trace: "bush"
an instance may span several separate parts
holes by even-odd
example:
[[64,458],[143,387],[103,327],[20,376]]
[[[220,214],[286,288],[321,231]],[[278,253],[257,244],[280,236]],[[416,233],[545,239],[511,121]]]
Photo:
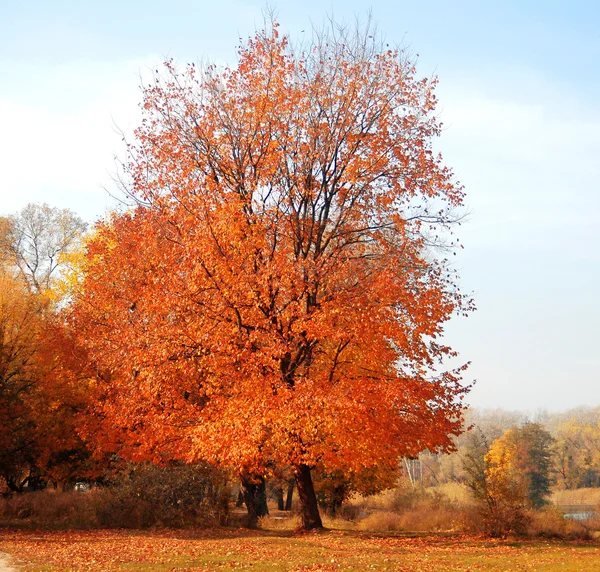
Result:
[[61,528],[144,528],[156,526],[180,527],[185,526],[207,526],[227,523],[231,492],[227,477],[224,473],[209,465],[173,466],[164,468],[148,465],[134,465],[109,486],[94,489],[84,492],[64,492],[46,491],[15,495],[0,501],[0,519],[4,525]]
[[500,538],[515,535],[519,536],[525,535],[529,525],[530,515],[533,511],[528,511],[525,507],[518,502],[514,502],[510,498],[507,502],[503,499],[496,499],[492,498],[489,503],[479,502],[477,506],[477,510],[472,513],[480,521],[477,524],[482,526],[482,532],[488,536],[495,538]]
[[559,507],[548,506],[541,510],[535,511],[530,511],[528,515],[528,524],[526,532],[527,536],[552,538],[588,540],[592,538],[589,522],[581,521],[565,518]]
[[[126,526],[141,528],[152,526],[183,526],[190,523],[224,523],[227,518],[231,491],[225,474],[209,465],[178,465],[162,468],[151,465],[135,465],[130,471],[112,490],[119,507],[119,520]],[[105,516],[103,520],[110,526],[110,520],[117,517],[112,513]]]
[[468,507],[464,507],[462,511],[463,516],[461,526],[464,532],[483,534],[494,536],[525,536],[537,538],[555,538],[569,540],[586,540],[591,539],[594,528],[594,520],[582,521],[565,518],[560,509],[553,506],[547,506],[539,510],[524,510],[517,513],[510,511],[495,514],[495,522],[490,522],[488,515],[482,512],[479,506],[472,505]]
[[94,491],[84,495],[72,491],[68,492],[57,492],[53,490],[46,490],[29,493],[14,494],[5,498],[0,501],[0,521],[2,525],[17,527],[21,526],[61,528],[88,528],[98,526],[97,511],[100,492]]

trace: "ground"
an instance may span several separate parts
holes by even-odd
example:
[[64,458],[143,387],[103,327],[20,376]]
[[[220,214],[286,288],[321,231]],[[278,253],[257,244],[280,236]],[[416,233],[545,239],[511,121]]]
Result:
[[10,561],[8,555],[2,554],[0,554],[0,572],[15,572],[15,569],[10,565]]
[[248,531],[241,529],[219,529],[215,530],[107,531],[72,531],[64,532],[0,531],[0,551],[10,554],[19,570],[34,572],[73,571],[171,571],[235,569],[261,571],[361,571],[370,570],[393,571],[512,571],[521,570],[552,571],[556,570],[578,572],[600,570],[600,544],[595,542],[525,541],[495,541],[474,537],[444,534],[409,535],[330,530],[325,532],[300,534],[283,530]]

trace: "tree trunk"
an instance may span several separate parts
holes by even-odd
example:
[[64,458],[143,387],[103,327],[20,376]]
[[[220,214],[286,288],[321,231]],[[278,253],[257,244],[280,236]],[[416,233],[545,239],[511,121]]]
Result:
[[283,511],[285,506],[284,503],[283,488],[279,486],[278,486],[274,488],[274,493],[277,501],[278,509],[278,510]]
[[295,476],[300,502],[302,521],[302,528],[305,530],[322,529],[323,527],[318,508],[317,500],[312,480],[310,467],[304,464],[300,464],[295,471]]
[[295,482],[294,479],[290,479],[288,482],[287,492],[284,511],[291,511],[292,509],[292,505],[294,486]]
[[241,491],[248,514],[248,528],[256,528],[260,517],[268,515],[268,509],[266,497],[266,485],[263,477],[259,477],[258,479],[252,480],[248,478],[243,478],[241,482]]
[[239,508],[244,504],[244,498],[243,493],[241,488],[240,488],[236,502],[236,507]]
[[346,498],[347,494],[347,489],[346,485],[339,485],[334,488],[332,492],[330,506],[328,507],[332,517],[336,516],[342,507],[343,503]]

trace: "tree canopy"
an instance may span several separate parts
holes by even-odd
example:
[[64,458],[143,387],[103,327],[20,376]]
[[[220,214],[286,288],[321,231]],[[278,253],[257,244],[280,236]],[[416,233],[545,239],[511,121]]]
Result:
[[100,373],[98,410],[106,443],[124,442],[123,452],[133,458],[210,460],[246,474],[263,475],[274,465],[289,465],[295,471],[306,529],[320,525],[309,469],[318,464],[329,471],[361,472],[365,467],[396,468],[398,457],[414,455],[425,448],[451,448],[451,436],[461,431],[462,396],[461,371],[444,368],[442,359],[456,355],[441,339],[444,324],[453,314],[468,312],[471,302],[460,294],[443,246],[454,246],[450,227],[463,200],[463,190],[430,146],[442,128],[435,114],[434,79],[418,79],[412,61],[401,51],[384,46],[369,29],[346,31],[333,27],[303,47],[293,47],[275,23],[241,46],[236,68],[188,66],[180,72],[170,60],[143,93],[143,119],[129,148],[127,191],[137,206],[97,226],[87,246],[84,280],[78,285],[71,311],[72,324]]

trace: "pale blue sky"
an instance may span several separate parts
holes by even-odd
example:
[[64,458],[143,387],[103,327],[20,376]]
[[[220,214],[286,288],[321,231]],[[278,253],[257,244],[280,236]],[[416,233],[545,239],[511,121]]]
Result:
[[[466,377],[479,380],[469,399],[474,406],[530,410],[558,410],[581,404],[600,405],[600,301],[600,1],[431,1],[427,2],[287,1],[271,1],[283,29],[296,39],[332,12],[338,20],[350,20],[370,10],[388,42],[406,45],[419,54],[418,69],[422,75],[439,75],[439,111],[447,131],[436,145],[466,187],[470,219],[459,232],[467,249],[457,259],[465,289],[474,291],[479,310],[471,318],[455,320],[448,328],[448,339],[472,365]],[[113,204],[101,187],[112,189],[113,155],[124,151],[114,125],[130,134],[138,119],[139,79],[167,55],[183,63],[200,59],[234,62],[238,37],[247,37],[262,21],[263,2],[223,0],[218,2],[184,0],[160,1],[0,1],[0,171],[0,215],[12,212],[33,201],[71,208],[92,221]]]

